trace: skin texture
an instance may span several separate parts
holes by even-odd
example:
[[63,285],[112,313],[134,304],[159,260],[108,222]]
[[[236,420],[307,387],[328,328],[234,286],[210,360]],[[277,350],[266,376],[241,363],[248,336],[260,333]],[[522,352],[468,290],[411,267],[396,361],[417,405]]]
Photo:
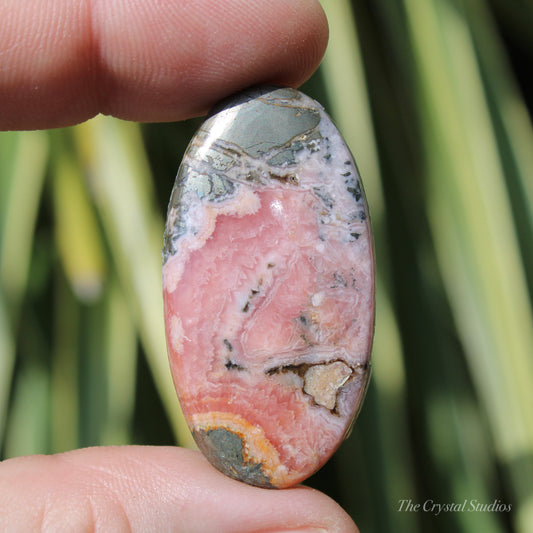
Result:
[[320,62],[327,42],[327,22],[318,2],[309,0],[273,0],[269,2],[242,0],[188,0],[59,0],[39,1],[1,0],[0,10],[0,129],[34,129],[64,126],[81,122],[99,113],[110,114],[123,119],[138,121],[174,121],[205,113],[213,104],[225,96],[253,84],[269,82],[297,86],[307,79]]
[[281,491],[256,488],[228,478],[210,466],[199,452],[177,448],[128,446],[124,447],[91,448],[50,456],[35,456],[16,458],[4,462],[0,471],[0,531],[19,532],[129,532],[246,533],[316,529],[331,532],[356,532],[354,524],[336,503],[318,491],[302,487]]
[[[311,0],[229,0],[79,0],[2,0],[0,10],[0,129],[36,129],[73,125],[100,113],[138,121],[174,121],[205,113],[212,104],[228,94],[256,83],[275,83],[297,86],[308,78],[319,63],[327,42],[327,23],[318,2]],[[358,530],[345,512],[327,496],[303,486],[281,491],[255,488],[228,478],[212,468],[200,453],[177,448],[125,446],[82,449],[63,454],[14,458],[0,463],[0,532],[138,532],[266,533],[270,531],[302,531],[354,532]]]

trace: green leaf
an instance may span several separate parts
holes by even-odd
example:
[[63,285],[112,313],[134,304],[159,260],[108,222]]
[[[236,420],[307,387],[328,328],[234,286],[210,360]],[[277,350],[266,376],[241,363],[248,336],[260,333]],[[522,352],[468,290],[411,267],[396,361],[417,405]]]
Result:
[[155,382],[179,443],[183,446],[193,447],[194,443],[182,414],[171,379],[167,356],[163,317],[161,274],[161,255],[163,222],[154,205],[153,185],[138,125],[100,116],[75,129],[80,152],[85,155],[84,163],[94,186],[96,202],[111,249],[123,290],[132,304],[141,338]]

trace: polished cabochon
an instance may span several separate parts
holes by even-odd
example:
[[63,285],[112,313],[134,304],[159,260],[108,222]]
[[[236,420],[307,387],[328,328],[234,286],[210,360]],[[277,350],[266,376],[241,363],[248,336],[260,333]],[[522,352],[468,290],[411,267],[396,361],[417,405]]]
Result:
[[363,400],[370,373],[370,356],[374,324],[374,261],[370,221],[363,189],[353,158],[336,127],[318,103],[297,90],[283,87],[254,87],[225,100],[214,109],[192,139],[179,170],[169,204],[163,248],[163,286],[167,342],[171,371],[182,408],[197,445],[214,466],[233,478],[261,487],[282,488],[301,482],[328,461],[349,430]]

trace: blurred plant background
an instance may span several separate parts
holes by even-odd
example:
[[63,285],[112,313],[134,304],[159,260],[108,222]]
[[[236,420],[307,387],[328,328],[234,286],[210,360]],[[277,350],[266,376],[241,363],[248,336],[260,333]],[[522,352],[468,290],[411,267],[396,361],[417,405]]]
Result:
[[[373,378],[363,410],[353,432],[334,457],[308,484],[330,494],[350,513],[363,532],[533,532],[533,139],[529,74],[533,57],[533,3],[529,0],[323,0],[330,23],[330,44],[322,67],[302,89],[325,105],[352,149],[364,179],[374,227],[377,263],[377,314]],[[100,116],[82,125],[62,130],[0,134],[0,457],[58,452],[82,446],[132,443],[193,445],[181,417],[166,361],[160,282],[163,218],[179,160],[199,122],[138,125]],[[400,513],[401,499],[416,503],[499,503],[512,506],[511,512]]]

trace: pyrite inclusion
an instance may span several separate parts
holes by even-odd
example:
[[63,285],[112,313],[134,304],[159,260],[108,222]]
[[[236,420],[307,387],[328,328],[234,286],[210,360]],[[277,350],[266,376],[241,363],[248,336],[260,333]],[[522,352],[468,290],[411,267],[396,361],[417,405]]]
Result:
[[320,468],[338,447],[360,407],[371,370],[369,362],[374,322],[374,270],[372,240],[363,188],[353,160],[337,129],[318,103],[293,88],[261,87],[247,90],[221,103],[209,116],[190,143],[178,173],[169,206],[164,241],[163,283],[167,340],[171,370],[183,411],[199,448],[218,469],[228,475],[254,485],[281,488],[298,483]]

